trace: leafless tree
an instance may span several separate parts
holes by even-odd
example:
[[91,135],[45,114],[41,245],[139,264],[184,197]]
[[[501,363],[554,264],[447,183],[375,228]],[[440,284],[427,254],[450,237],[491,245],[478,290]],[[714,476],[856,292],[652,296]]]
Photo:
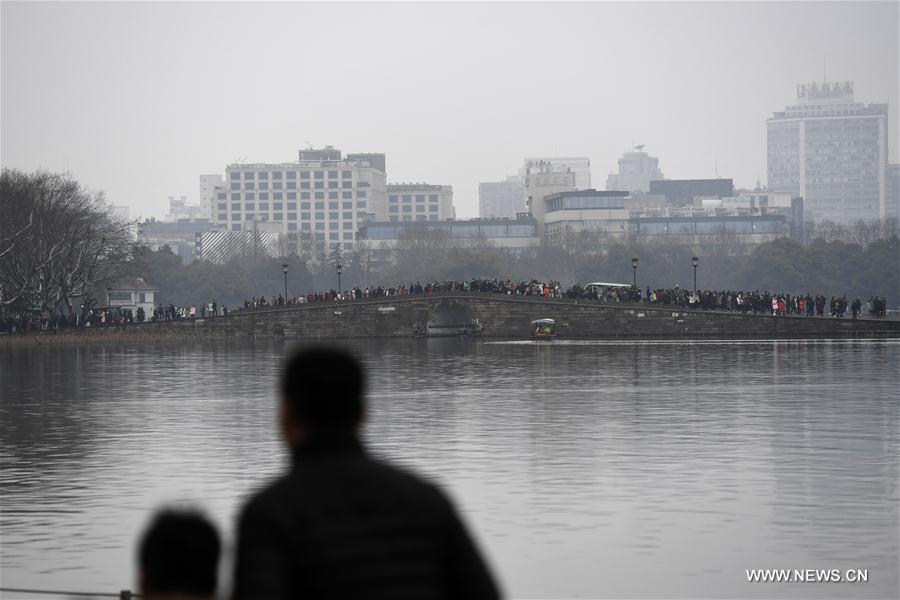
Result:
[[101,193],[91,194],[69,176],[44,172],[30,174],[4,168],[0,181],[0,254],[0,306],[29,309],[35,305],[49,311],[66,305],[71,312],[73,299],[82,296],[94,286],[124,273],[133,248],[130,224],[114,218]]

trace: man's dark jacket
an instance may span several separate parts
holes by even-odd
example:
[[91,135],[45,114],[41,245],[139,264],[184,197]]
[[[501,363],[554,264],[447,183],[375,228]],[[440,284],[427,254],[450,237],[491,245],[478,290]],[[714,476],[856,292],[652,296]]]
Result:
[[319,435],[294,451],[292,471],[257,494],[245,508],[239,522],[234,592],[237,599],[339,598],[375,599],[498,598],[498,590],[451,504],[437,488],[399,470],[367,457],[354,434]]

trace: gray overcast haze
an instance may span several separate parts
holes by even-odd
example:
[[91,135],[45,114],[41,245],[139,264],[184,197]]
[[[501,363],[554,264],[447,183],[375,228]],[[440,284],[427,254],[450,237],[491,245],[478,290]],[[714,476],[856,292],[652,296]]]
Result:
[[307,141],[317,147],[332,145],[346,152],[386,152],[389,182],[422,182],[453,185],[458,217],[477,217],[478,181],[495,181],[515,172],[525,156],[590,156],[594,188],[602,189],[619,156],[633,144],[643,144],[669,178],[713,177],[734,177],[736,186],[751,187],[766,180],[765,119],[795,100],[796,83],[822,80],[825,61],[829,81],[854,80],[857,101],[890,103],[890,157],[898,162],[898,2],[782,3],[390,3],[2,3],[2,166],[67,171],[91,188],[105,191],[111,203],[131,206],[131,217],[163,216],[170,194],[199,201],[198,175],[223,172],[229,162],[291,162]]

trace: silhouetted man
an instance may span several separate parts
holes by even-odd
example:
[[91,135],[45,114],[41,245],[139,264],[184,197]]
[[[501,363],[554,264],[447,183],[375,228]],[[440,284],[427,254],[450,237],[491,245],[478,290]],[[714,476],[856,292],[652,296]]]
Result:
[[158,513],[142,537],[138,551],[140,593],[148,600],[162,600],[213,599],[216,588],[218,563],[221,550],[220,540],[215,528],[207,519],[197,513],[167,510]]
[[498,598],[498,590],[451,504],[436,487],[367,456],[356,435],[363,415],[363,369],[352,357],[338,350],[319,348],[299,352],[287,361],[281,380],[281,433],[293,452],[293,469],[252,498],[240,517],[234,588],[237,599],[328,598],[462,598]]

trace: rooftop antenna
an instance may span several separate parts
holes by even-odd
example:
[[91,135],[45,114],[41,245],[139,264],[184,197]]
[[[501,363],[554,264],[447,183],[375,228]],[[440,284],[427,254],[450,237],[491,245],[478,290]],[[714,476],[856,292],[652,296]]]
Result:
[[714,166],[715,176],[717,179],[719,178],[717,164],[717,152],[714,156]]
[[310,141],[306,141],[308,151],[313,149],[313,146]]

